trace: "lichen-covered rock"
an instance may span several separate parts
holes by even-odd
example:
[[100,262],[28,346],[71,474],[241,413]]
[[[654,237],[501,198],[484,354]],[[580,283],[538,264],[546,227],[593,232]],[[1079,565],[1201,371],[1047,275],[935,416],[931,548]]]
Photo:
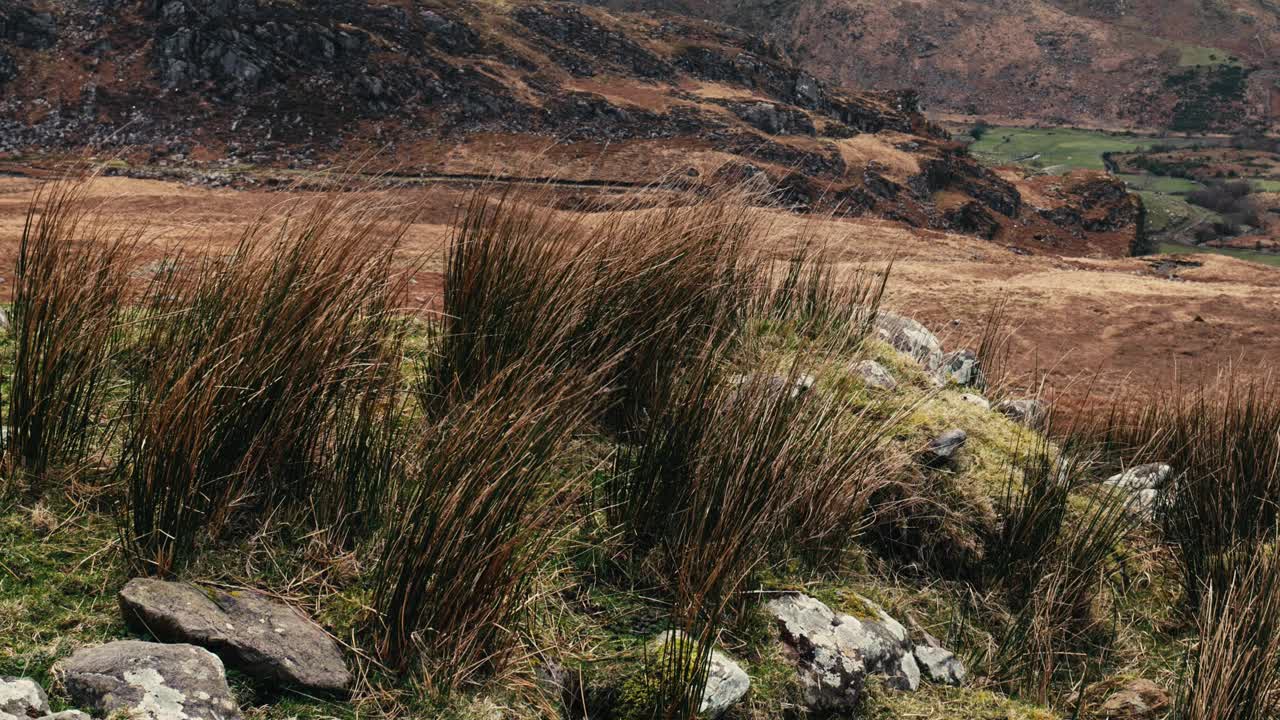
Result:
[[1034,429],[1038,429],[1042,427],[1048,416],[1048,409],[1043,401],[1033,398],[1024,398],[1003,401],[996,405],[996,410],[1013,420]]
[[68,710],[44,716],[38,720],[91,720],[91,716],[79,710]]
[[991,410],[991,403],[983,396],[973,393],[965,393],[960,396],[961,401],[971,404],[986,410]]
[[944,463],[954,458],[967,441],[967,434],[963,429],[953,428],[939,435],[931,440],[925,451],[925,459],[932,463]]
[[928,370],[933,371],[941,366],[943,358],[941,341],[930,331],[916,320],[882,310],[876,317],[876,325],[879,335],[896,349],[916,360]]
[[978,356],[972,350],[960,350],[946,354],[943,358],[938,372],[939,378],[944,384],[952,383],[962,386],[984,387],[985,383],[980,367]]
[[849,710],[857,705],[869,672],[885,675],[885,686],[899,690],[916,690],[919,684],[920,675],[905,628],[881,609],[869,601],[859,598],[870,610],[871,617],[861,619],[835,611],[817,599],[801,594],[789,594],[769,601],[765,606],[778,623],[783,641],[790,650],[797,667],[806,702],[812,710]]
[[1136,491],[1161,488],[1167,480],[1172,471],[1171,466],[1161,463],[1151,463],[1133,467],[1121,473],[1112,476],[1103,482],[1107,485],[1131,491]]
[[29,678],[10,677],[0,676],[0,720],[24,720],[49,714],[50,708],[47,696],[39,684]]
[[189,584],[139,578],[130,581],[120,593],[120,602],[127,623],[136,630],[148,632],[164,642],[185,642],[201,646],[218,654],[227,664],[256,678],[283,683],[320,692],[341,692],[349,686],[351,677],[338,647],[332,638],[299,611],[251,591],[226,592],[202,589]]
[[139,720],[238,720],[240,714],[227,683],[224,666],[217,656],[202,648],[187,644],[163,644],[126,640],[79,650],[55,667],[55,675],[73,702],[104,716],[119,712]]
[[[705,717],[714,718],[718,717],[744,697],[750,688],[750,680],[748,674],[729,656],[717,650],[711,650],[707,678],[698,713]],[[684,633],[668,631],[660,634],[655,640],[655,645],[664,651],[669,647],[673,637],[686,642]]]
[[893,391],[897,388],[898,383],[891,373],[882,365],[872,360],[862,360],[854,365],[853,371],[862,382],[865,387],[877,390]]
[[1136,516],[1149,519],[1154,516],[1160,493],[1173,470],[1169,465],[1161,463],[1151,463],[1133,467],[1104,481],[1104,485],[1111,487],[1128,494],[1126,509]]
[[962,661],[952,652],[944,647],[932,636],[926,634],[923,643],[917,644],[914,649],[914,655],[924,677],[934,683],[955,686],[962,685],[967,675],[967,671]]

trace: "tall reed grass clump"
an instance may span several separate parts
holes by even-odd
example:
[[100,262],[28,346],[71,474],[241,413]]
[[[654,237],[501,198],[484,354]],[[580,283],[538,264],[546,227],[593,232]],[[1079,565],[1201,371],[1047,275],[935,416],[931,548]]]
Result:
[[1111,489],[1094,488],[1083,502],[1072,502],[1091,480],[1093,460],[1074,449],[1065,450],[1043,438],[1031,449],[1017,453],[1012,463],[1001,506],[1003,521],[989,540],[981,586],[999,593],[1012,614],[996,653],[987,659],[993,679],[1043,703],[1063,670],[1087,674],[1089,661],[1106,654],[1115,633],[1107,630],[1100,602],[1109,580],[1120,568],[1116,552],[1134,530],[1137,522],[1126,497]]
[[1273,378],[1246,379],[1230,368],[1214,381],[1193,385],[1178,384],[1140,399],[1120,403],[1107,414],[1105,427],[1096,432],[1098,443],[1124,462],[1162,462],[1170,465],[1173,472],[1156,510],[1164,539],[1173,546],[1182,574],[1189,609],[1194,611],[1204,590],[1211,584],[1223,591],[1232,574],[1220,561],[1241,547],[1255,547],[1275,541],[1280,514],[1275,499],[1280,496],[1280,384]]
[[452,690],[481,670],[500,668],[510,649],[534,573],[571,522],[566,520],[576,498],[586,487],[585,468],[568,466],[561,460],[566,445],[599,408],[604,396],[596,376],[533,361],[510,365],[438,420],[430,421],[405,458],[403,475],[385,501],[391,512],[376,573],[375,605],[381,611],[382,627],[377,629],[379,654],[392,668],[404,672],[426,665],[421,677],[438,691]]
[[1280,666],[1276,660],[1280,653],[1280,564],[1272,544],[1264,548],[1243,548],[1222,560],[1223,570],[1203,592],[1196,617],[1197,639],[1188,654],[1172,717],[1178,720],[1259,720],[1276,717],[1280,710]]
[[737,337],[759,282],[759,260],[752,246],[760,240],[760,220],[745,210],[746,194],[731,190],[693,205],[641,210],[627,205],[590,219],[571,218],[537,203],[537,196],[475,197],[449,242],[442,310],[432,332],[440,340],[418,386],[426,406],[446,409],[453,398],[463,398],[512,364],[534,355],[549,363],[589,370],[610,363],[614,370],[605,380],[614,397],[604,413],[619,417],[646,405],[655,389],[689,360],[688,353],[710,339],[724,344]]
[[4,447],[9,480],[38,485],[45,472],[82,458],[100,432],[104,406],[113,381],[110,365],[122,337],[120,322],[125,303],[129,264],[140,235],[137,229],[118,230],[88,203],[86,193],[92,178],[75,176],[41,186],[28,206],[15,264],[11,332],[14,343],[14,368],[5,415],[9,431]]
[[[219,258],[172,258],[173,270],[158,276],[146,294],[119,471],[126,490],[125,544],[139,571],[167,575],[190,556],[201,534],[215,538],[235,512],[251,514],[276,507],[294,510],[314,488],[324,429],[335,415],[356,409],[371,371],[396,378],[399,357],[385,351],[398,321],[393,314],[401,281],[390,265],[405,222],[394,218],[392,206],[372,201],[326,196],[296,205],[279,220],[263,219],[246,229],[232,255]],[[376,413],[365,413],[362,423],[376,422]]]

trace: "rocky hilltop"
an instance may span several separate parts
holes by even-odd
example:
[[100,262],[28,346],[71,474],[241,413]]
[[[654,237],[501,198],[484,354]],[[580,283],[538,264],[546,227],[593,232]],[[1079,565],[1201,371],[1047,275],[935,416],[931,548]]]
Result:
[[602,0],[611,7],[673,11],[729,22],[753,30],[772,33],[822,78],[874,88],[914,87],[931,109],[959,114],[1032,119],[1059,124],[1077,123],[1197,132],[1270,128],[1276,112],[1277,64],[1272,55],[1280,45],[1280,13],[1270,0],[996,0],[982,3],[959,0],[745,0]]
[[729,26],[687,19],[623,14],[571,4],[520,1],[498,5],[442,0],[389,3],[337,0],[299,4],[261,0],[87,0],[30,6],[6,0],[0,7],[0,150],[17,157],[89,146],[121,156],[131,167],[312,168],[363,157],[370,168],[418,176],[496,175],[556,178],[586,185],[635,185],[663,178],[686,190],[730,178],[767,175],[781,201],[798,209],[882,217],[915,226],[974,234],[1027,250],[1123,255],[1141,244],[1141,206],[1119,186],[1098,175],[1060,181],[1044,204],[1028,204],[1022,178],[998,175],[973,161],[962,146],[923,117],[914,92],[866,92],[818,79],[774,43]]

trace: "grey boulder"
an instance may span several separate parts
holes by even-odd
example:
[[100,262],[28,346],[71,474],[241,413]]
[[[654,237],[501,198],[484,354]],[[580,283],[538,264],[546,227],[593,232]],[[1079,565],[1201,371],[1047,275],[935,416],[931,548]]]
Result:
[[938,372],[939,378],[944,384],[952,383],[962,386],[984,387],[985,383],[980,367],[978,356],[971,350],[959,350],[947,354],[942,358],[941,365]]
[[223,665],[217,656],[202,648],[185,644],[162,644],[127,640],[79,650],[56,666],[54,672],[67,694],[75,704],[91,709],[98,715],[122,714],[139,720],[237,720],[241,716],[227,683]]
[[944,647],[932,636],[926,633],[924,637],[924,642],[916,645],[914,649],[914,655],[924,677],[934,683],[955,686],[962,685],[966,677],[967,671],[962,661],[952,652]]
[[51,712],[47,696],[39,684],[29,678],[0,676],[0,720],[24,720],[47,715]]
[[879,363],[872,360],[862,360],[854,365],[853,370],[866,388],[889,391],[895,390],[899,384],[888,370]]
[[931,440],[925,451],[925,457],[928,462],[943,463],[953,459],[967,441],[967,433],[960,429],[950,429]]
[[1043,401],[1033,398],[1026,398],[1022,399],[1006,400],[996,405],[995,409],[1002,414],[1017,422],[1032,428],[1041,428],[1048,416],[1048,409]]
[[1107,485],[1130,491],[1136,491],[1152,489],[1158,489],[1164,485],[1172,471],[1171,466],[1161,463],[1150,463],[1133,467],[1121,473],[1112,476],[1103,482]]
[[[718,717],[744,697],[750,688],[750,679],[745,670],[727,655],[717,650],[712,650],[709,660],[708,674],[699,709],[699,714],[705,717],[714,718]],[[654,645],[660,649],[665,648],[672,638],[682,639],[687,636],[679,631],[662,633],[655,638]]]
[[1136,516],[1149,519],[1154,515],[1161,491],[1172,472],[1172,468],[1168,464],[1158,463],[1151,463],[1133,467],[1104,481],[1104,485],[1114,488],[1129,496],[1126,502],[1126,509]]
[[120,593],[120,603],[127,623],[136,630],[148,632],[163,642],[186,642],[206,648],[216,653],[229,665],[253,677],[316,691],[333,693],[343,691],[350,685],[351,677],[338,646],[331,637],[300,612],[257,592],[206,590],[190,584],[139,578],[130,581]]
[[923,325],[912,319],[887,311],[881,311],[876,317],[876,326],[879,336],[899,351],[910,356],[930,371],[937,370],[942,364],[943,358],[941,341]]
[[789,594],[769,601],[765,608],[777,621],[783,641],[790,651],[796,665],[806,704],[813,710],[851,710],[857,705],[869,673],[885,675],[887,687],[900,690],[918,689],[920,675],[905,628],[870,601],[859,598],[870,610],[870,617],[861,619],[835,611],[817,599],[801,594]]

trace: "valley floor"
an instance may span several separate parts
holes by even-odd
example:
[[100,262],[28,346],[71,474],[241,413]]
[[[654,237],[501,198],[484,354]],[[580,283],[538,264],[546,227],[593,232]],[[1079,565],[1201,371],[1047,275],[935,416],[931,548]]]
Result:
[[[1280,353],[1280,269],[1219,255],[1202,254],[1104,260],[1020,254],[982,239],[915,229],[876,219],[825,220],[779,212],[771,214],[779,254],[789,238],[808,232],[822,240],[846,267],[894,262],[887,304],[923,321],[939,333],[950,348],[976,343],[986,316],[997,303],[1006,302],[1018,371],[1044,371],[1054,389],[1079,400],[1087,391],[1165,381],[1175,374],[1187,379],[1229,363],[1264,371]],[[155,249],[145,252],[134,275],[144,283],[163,248],[177,244],[193,250],[225,251],[234,246],[244,222],[284,206],[290,192],[217,189],[146,180],[104,177],[93,190],[120,224],[146,224]],[[430,304],[440,288],[441,255],[450,224],[471,192],[465,185],[449,184],[389,192],[415,217],[401,255],[420,261],[408,300],[413,305]],[[27,204],[38,183],[30,178],[0,178],[0,267],[12,267]],[[7,297],[12,285],[0,283],[0,294]]]

